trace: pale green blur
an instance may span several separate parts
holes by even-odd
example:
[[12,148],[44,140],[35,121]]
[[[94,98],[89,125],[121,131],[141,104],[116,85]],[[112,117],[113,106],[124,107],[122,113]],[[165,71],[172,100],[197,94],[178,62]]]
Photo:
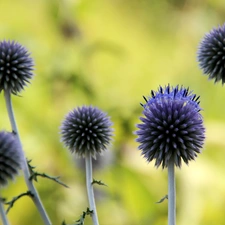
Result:
[[[59,127],[65,115],[73,108],[85,104],[90,104],[98,107],[108,113],[114,123],[115,134],[108,165],[95,171],[94,178],[102,181],[109,186],[96,186],[97,209],[101,225],[160,225],[167,224],[167,202],[156,204],[167,192],[167,171],[154,168],[154,162],[147,164],[141,156],[133,133],[136,129],[135,124],[139,122],[142,109],[139,103],[144,102],[142,95],[147,96],[160,85],[185,85],[199,95],[206,128],[206,141],[202,154],[188,166],[184,165],[181,170],[176,169],[177,189],[177,225],[200,225],[225,224],[224,208],[225,202],[225,91],[220,83],[214,85],[214,81],[208,81],[207,76],[203,76],[198,66],[196,54],[199,42],[210,29],[224,23],[225,4],[222,0],[189,1],[179,0],[62,0],[0,0],[0,40],[16,40],[30,51],[35,63],[35,76],[30,85],[21,93],[21,97],[13,96],[14,109],[23,145],[28,159],[32,159],[32,165],[36,166],[36,170],[54,176],[60,176],[62,181],[71,188],[67,189],[41,177],[35,185],[54,225],[61,224],[64,219],[69,224],[78,219],[88,205],[85,187],[85,176],[78,162],[60,142]],[[16,202],[8,215],[12,225],[41,225],[42,221],[33,203],[27,196]],[[2,191],[7,200],[27,190],[21,173],[19,178]],[[10,130],[4,102],[3,93],[0,94],[0,129]],[[84,224],[92,225],[89,217]]]

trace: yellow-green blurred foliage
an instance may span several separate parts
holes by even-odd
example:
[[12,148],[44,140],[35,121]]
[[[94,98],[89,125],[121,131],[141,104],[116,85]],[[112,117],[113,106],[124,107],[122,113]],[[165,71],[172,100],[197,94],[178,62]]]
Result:
[[[167,171],[154,168],[154,163],[147,164],[138,151],[133,132],[141,114],[142,109],[139,103],[143,102],[142,95],[148,96],[151,89],[157,90],[158,86],[168,84],[189,86],[196,94],[201,96],[201,105],[207,131],[204,149],[195,162],[191,162],[189,166],[183,165],[181,170],[176,170],[177,192],[177,225],[200,225],[225,224],[224,208],[225,204],[225,91],[221,84],[214,85],[213,81],[208,81],[197,66],[196,53],[201,38],[212,28],[224,23],[225,19],[225,5],[223,0],[66,0],[0,0],[0,40],[15,40],[28,48],[35,62],[35,76],[30,85],[21,93],[21,97],[13,97],[13,103],[18,126],[23,145],[27,158],[32,160],[32,165],[36,166],[36,170],[54,176],[60,176],[62,181],[71,188],[67,189],[51,181],[40,177],[35,185],[54,225],[61,224],[64,219],[69,224],[78,219],[88,205],[85,186],[85,175],[81,165],[60,142],[59,127],[66,113],[75,107],[87,104],[95,105],[108,113],[114,123],[115,134],[113,143],[104,161],[108,162],[105,166],[95,170],[94,178],[103,181],[108,187],[96,186],[97,207],[101,225],[160,225],[167,224],[167,202],[156,204],[167,192]],[[27,196],[16,202],[8,215],[12,225],[41,225],[42,221],[32,201]],[[2,191],[2,195],[9,200],[13,197],[27,190],[21,173],[18,178]],[[4,99],[0,94],[0,129],[10,130],[10,125],[6,113]],[[85,224],[92,224],[88,217]]]

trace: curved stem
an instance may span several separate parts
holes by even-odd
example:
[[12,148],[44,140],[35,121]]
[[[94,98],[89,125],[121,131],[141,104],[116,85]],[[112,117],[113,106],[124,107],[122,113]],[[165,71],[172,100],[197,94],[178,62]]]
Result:
[[86,184],[88,197],[90,209],[90,210],[94,212],[91,214],[92,220],[94,225],[99,225],[97,213],[95,202],[93,187],[92,181],[93,183],[92,172],[92,158],[91,154],[87,153],[85,158],[86,172]]
[[[45,225],[52,225],[52,224],[43,206],[37,191],[36,190],[33,184],[32,180],[30,180],[30,174],[24,151],[23,152],[24,157],[24,162],[23,171],[26,184],[28,188],[32,194],[32,199],[38,210],[43,220]],[[12,129],[12,130],[17,137],[21,146],[21,149],[23,149],[16,123],[13,111],[11,99],[11,95],[9,91],[7,89],[4,93],[5,100],[8,114],[10,121]]]
[[0,213],[3,224],[4,225],[9,225],[8,219],[7,218],[6,213],[4,209],[3,204],[1,197],[0,198]]
[[176,195],[175,178],[175,169],[174,162],[171,158],[168,164],[168,225],[175,225],[176,223]]

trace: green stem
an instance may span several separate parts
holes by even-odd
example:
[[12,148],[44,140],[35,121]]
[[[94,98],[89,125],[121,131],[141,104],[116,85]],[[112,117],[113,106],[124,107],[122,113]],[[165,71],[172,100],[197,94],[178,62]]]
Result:
[[[22,155],[24,155],[23,160],[24,160],[23,171],[26,184],[29,190],[32,194],[32,199],[38,210],[43,220],[45,225],[52,225],[52,224],[43,206],[37,191],[36,190],[33,184],[32,180],[30,180],[30,174],[28,166],[26,159],[25,154]],[[17,137],[21,146],[21,149],[23,149],[16,123],[14,115],[13,110],[11,99],[11,95],[10,91],[6,90],[4,93],[5,100],[8,114],[10,121],[12,129],[12,130]]]
[[0,195],[0,213],[3,224],[4,225],[9,225],[8,219],[7,218],[6,213],[4,209],[3,203]]
[[93,187],[92,182],[93,182],[92,173],[92,158],[91,154],[87,153],[85,158],[86,172],[86,183],[88,198],[89,202],[90,210],[93,211],[91,215],[92,219],[94,225],[99,225],[97,213],[95,202]]
[[175,178],[175,169],[174,162],[171,158],[168,164],[168,225],[176,225],[176,195]]

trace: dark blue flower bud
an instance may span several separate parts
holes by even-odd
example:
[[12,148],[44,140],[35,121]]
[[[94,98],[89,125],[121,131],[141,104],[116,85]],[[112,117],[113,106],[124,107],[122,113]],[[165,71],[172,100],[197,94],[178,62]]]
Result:
[[33,61],[28,52],[22,45],[13,41],[3,41],[1,42],[0,43],[0,92],[3,90],[8,90],[12,93],[16,95],[29,83],[30,83],[30,80],[33,76]]
[[61,139],[65,146],[69,148],[73,152],[80,156],[85,156],[87,152],[91,153],[92,157],[96,155],[96,153],[100,153],[108,147],[106,146],[110,143],[112,134],[112,128],[111,130],[112,123],[107,115],[103,112],[97,108],[90,106],[82,106],[84,107],[79,107],[70,112],[66,115],[65,119],[62,124],[61,129]]
[[224,68],[225,62],[225,23],[224,25],[217,28],[212,29],[210,32],[205,35],[199,46],[198,53],[198,59],[199,65],[202,70],[204,74],[209,75],[209,79],[214,79],[216,83],[217,82],[221,80],[223,85],[225,81],[225,66]]
[[13,135],[15,134],[4,132],[0,132],[0,186],[8,185],[7,184],[9,179],[14,179],[14,178],[22,167],[23,163],[23,153],[20,145],[18,139]]

